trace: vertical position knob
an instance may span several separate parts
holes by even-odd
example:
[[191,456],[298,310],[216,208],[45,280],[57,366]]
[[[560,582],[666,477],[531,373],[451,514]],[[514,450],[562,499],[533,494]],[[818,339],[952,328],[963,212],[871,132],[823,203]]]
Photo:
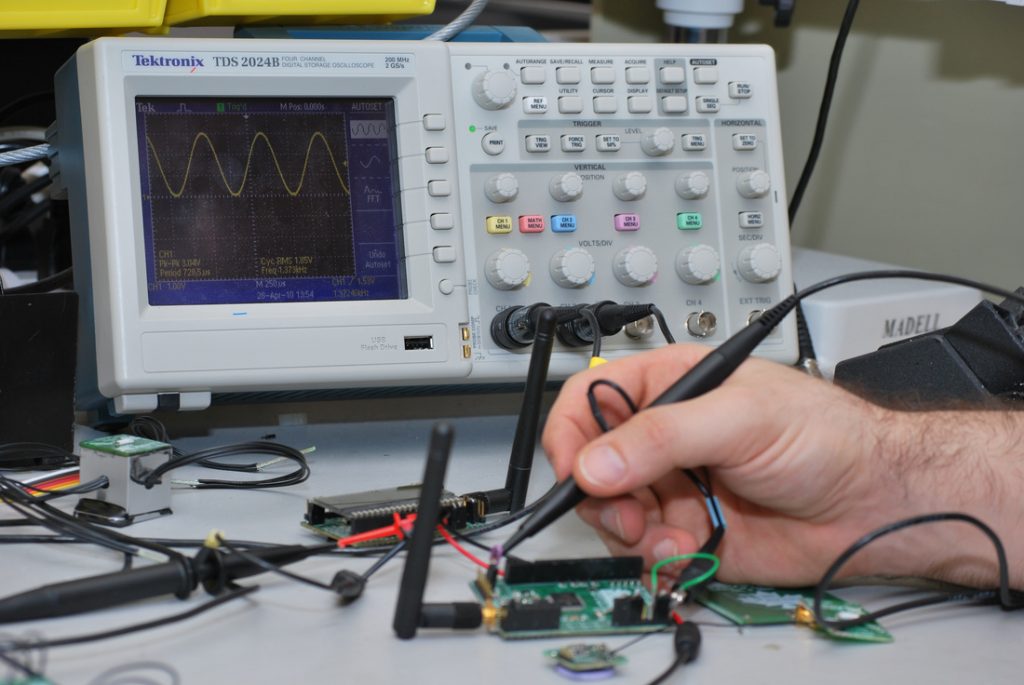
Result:
[[684,282],[693,285],[707,284],[713,281],[719,273],[720,267],[720,259],[716,249],[703,243],[680,251],[677,255],[675,263],[675,268],[678,275]]
[[740,252],[737,262],[737,267],[740,274],[745,280],[755,283],[766,283],[775,280],[781,271],[782,264],[779,252],[772,244],[765,243],[746,247]]
[[657,274],[658,268],[657,257],[651,249],[644,246],[633,246],[624,249],[617,253],[613,261],[613,273],[622,284],[632,287],[638,287],[647,285],[653,282]]
[[501,173],[488,179],[485,184],[484,191],[488,199],[496,203],[503,203],[512,201],[517,197],[519,188],[518,182],[515,176],[510,173]]
[[493,110],[501,109],[509,105],[516,95],[516,80],[507,70],[495,71],[485,70],[475,77],[472,84],[472,95],[475,101],[484,109]]
[[672,131],[665,127],[660,127],[645,135],[641,141],[641,147],[645,153],[651,156],[659,156],[666,155],[674,149],[675,143],[675,137]]
[[742,196],[749,199],[754,199],[763,197],[768,194],[771,188],[771,183],[769,174],[762,170],[754,170],[756,171],[747,172],[740,174],[737,179],[737,189]]
[[595,263],[591,254],[582,248],[571,248],[556,252],[551,258],[549,266],[552,277],[559,286],[566,288],[578,288],[587,285],[595,273]]
[[562,202],[574,201],[580,198],[583,193],[583,180],[581,176],[574,172],[568,172],[553,178],[549,185],[549,189],[550,193],[555,200]]
[[675,182],[675,189],[678,195],[684,199],[691,200],[702,199],[708,194],[710,187],[710,180],[707,174],[701,171],[696,171],[683,174],[678,177]]
[[639,172],[633,171],[618,177],[613,184],[613,193],[620,199],[624,201],[631,201],[639,199],[644,196],[647,188],[647,182],[645,176]]
[[512,290],[520,287],[525,284],[530,275],[530,263],[528,258],[522,251],[512,248],[502,248],[491,254],[485,262],[485,277],[492,286],[500,290]]

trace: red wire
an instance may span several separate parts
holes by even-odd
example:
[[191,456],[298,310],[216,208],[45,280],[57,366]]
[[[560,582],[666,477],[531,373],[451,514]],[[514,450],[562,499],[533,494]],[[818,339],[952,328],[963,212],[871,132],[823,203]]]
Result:
[[[486,569],[489,568],[489,564],[476,556],[459,544],[443,525],[439,525],[438,530],[442,537],[461,554],[477,565]],[[497,575],[504,576],[504,572],[499,570]]]

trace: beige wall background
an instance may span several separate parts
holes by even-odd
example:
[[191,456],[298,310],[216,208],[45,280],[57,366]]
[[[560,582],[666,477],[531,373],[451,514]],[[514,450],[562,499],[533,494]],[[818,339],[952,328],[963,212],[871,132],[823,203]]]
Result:
[[[862,0],[844,56],[824,149],[793,229],[793,244],[914,267],[982,278],[1011,288],[1024,285],[1024,9],[989,0]],[[788,192],[795,186],[809,148],[831,51],[846,0],[801,0],[792,28],[774,28],[770,10],[750,0],[729,38],[733,42],[760,42],[772,45],[777,52],[782,123]],[[594,42],[660,40],[666,35],[653,0],[595,0],[591,35]]]

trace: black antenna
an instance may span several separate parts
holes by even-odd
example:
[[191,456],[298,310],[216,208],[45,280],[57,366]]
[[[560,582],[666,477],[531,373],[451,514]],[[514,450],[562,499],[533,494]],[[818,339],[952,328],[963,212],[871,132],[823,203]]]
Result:
[[434,539],[434,532],[440,521],[441,499],[445,475],[453,440],[453,429],[449,424],[441,422],[434,425],[431,435],[416,518],[410,540],[392,627],[400,639],[414,638],[419,627],[477,628],[482,620],[480,606],[475,603],[423,604],[423,598],[429,567],[431,549]]

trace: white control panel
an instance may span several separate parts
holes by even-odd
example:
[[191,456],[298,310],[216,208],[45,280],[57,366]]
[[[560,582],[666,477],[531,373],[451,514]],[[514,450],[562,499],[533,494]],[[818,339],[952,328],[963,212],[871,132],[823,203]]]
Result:
[[[67,189],[71,207],[76,283],[83,300],[79,403],[85,408],[110,398],[119,412],[203,408],[216,393],[359,387],[522,381],[531,347],[505,349],[491,336],[491,322],[506,309],[536,304],[653,303],[663,311],[676,339],[718,344],[792,291],[773,54],[762,46],[564,45],[127,38],[94,40],[58,73],[57,187]],[[664,344],[659,334],[607,337],[603,352],[610,359]],[[789,322],[762,344],[757,353],[781,361],[796,359],[795,330]],[[586,366],[587,348],[556,345],[551,376],[564,377]]]

